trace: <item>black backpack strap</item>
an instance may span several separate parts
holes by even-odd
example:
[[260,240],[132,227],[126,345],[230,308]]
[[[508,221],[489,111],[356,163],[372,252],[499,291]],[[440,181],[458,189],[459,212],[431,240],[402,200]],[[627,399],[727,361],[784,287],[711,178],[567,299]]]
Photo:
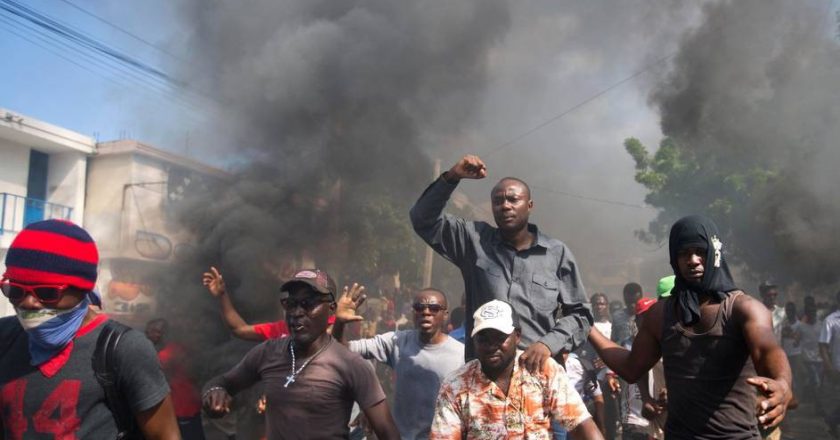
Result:
[[125,333],[133,329],[115,321],[109,320],[104,326],[97,340],[95,351],[92,360],[93,369],[97,380],[104,390],[107,405],[113,414],[118,430],[117,439],[127,439],[140,438],[139,431],[133,414],[125,399],[122,399],[119,387],[119,373],[116,368],[116,348]]

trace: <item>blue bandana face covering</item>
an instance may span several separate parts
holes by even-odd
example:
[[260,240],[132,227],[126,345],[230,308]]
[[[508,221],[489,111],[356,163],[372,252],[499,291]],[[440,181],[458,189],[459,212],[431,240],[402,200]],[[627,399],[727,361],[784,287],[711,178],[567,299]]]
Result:
[[36,366],[46,362],[60,352],[74,337],[88,311],[89,297],[86,298],[73,308],[64,310],[48,308],[37,310],[31,310],[15,308],[18,319],[24,329],[28,333],[31,365]]

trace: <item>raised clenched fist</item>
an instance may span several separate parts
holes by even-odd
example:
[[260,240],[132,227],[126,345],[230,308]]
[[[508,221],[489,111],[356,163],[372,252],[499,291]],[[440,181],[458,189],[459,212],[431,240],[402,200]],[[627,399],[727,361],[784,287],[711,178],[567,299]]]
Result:
[[478,156],[472,155],[466,155],[455,164],[447,173],[445,177],[449,181],[453,183],[465,178],[468,179],[481,179],[487,176],[487,169],[484,163]]

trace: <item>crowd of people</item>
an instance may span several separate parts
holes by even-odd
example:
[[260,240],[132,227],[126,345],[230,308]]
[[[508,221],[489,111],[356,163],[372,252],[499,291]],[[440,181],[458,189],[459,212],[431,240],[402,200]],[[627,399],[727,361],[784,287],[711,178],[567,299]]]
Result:
[[[0,439],[59,438],[235,439],[236,433],[211,422],[231,417],[237,394],[258,384],[263,396],[246,406],[263,414],[261,431],[267,439],[375,438],[380,439],[771,439],[783,436],[785,414],[804,397],[829,394],[840,374],[840,293],[834,310],[820,310],[812,297],[805,297],[801,315],[793,302],[777,306],[780,287],[769,281],[759,285],[759,301],[738,288],[729,271],[721,235],[713,221],[703,216],[688,216],[673,224],[668,242],[672,274],[661,279],[654,295],[646,295],[638,283],[625,285],[622,303],[611,303],[603,292],[587,297],[576,260],[565,243],[547,236],[528,220],[534,204],[527,182],[511,177],[500,179],[490,192],[494,225],[444,214],[446,202],[463,179],[484,179],[488,171],[479,157],[465,156],[428,186],[411,209],[410,220],[419,237],[463,273],[463,304],[450,307],[447,293],[427,286],[408,300],[410,317],[397,318],[393,304],[388,324],[348,334],[351,324],[369,320],[359,310],[368,299],[364,286],[354,284],[340,289],[324,270],[304,267],[278,287],[278,320],[266,323],[247,323],[237,311],[221,272],[212,266],[201,279],[209,294],[218,300],[221,318],[235,337],[259,343],[225,372],[200,385],[190,375],[191,354],[171,338],[166,319],[148,321],[144,334],[121,325],[100,312],[100,299],[94,288],[99,256],[93,239],[80,227],[60,219],[32,223],[16,236],[7,254],[1,288],[16,310],[16,317],[0,318]],[[840,419],[840,409],[824,405],[823,415],[834,436]],[[376,373],[375,364],[389,372],[385,377]]]

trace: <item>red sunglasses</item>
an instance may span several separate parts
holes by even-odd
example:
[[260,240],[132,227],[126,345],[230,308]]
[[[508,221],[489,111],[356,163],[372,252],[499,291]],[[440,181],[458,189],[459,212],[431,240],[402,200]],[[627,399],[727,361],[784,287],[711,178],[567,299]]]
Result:
[[51,304],[59,302],[63,296],[65,292],[69,287],[68,285],[29,285],[16,283],[4,278],[0,283],[0,289],[4,295],[12,302],[18,302],[23,300],[27,294],[30,294],[39,301],[46,304]]

